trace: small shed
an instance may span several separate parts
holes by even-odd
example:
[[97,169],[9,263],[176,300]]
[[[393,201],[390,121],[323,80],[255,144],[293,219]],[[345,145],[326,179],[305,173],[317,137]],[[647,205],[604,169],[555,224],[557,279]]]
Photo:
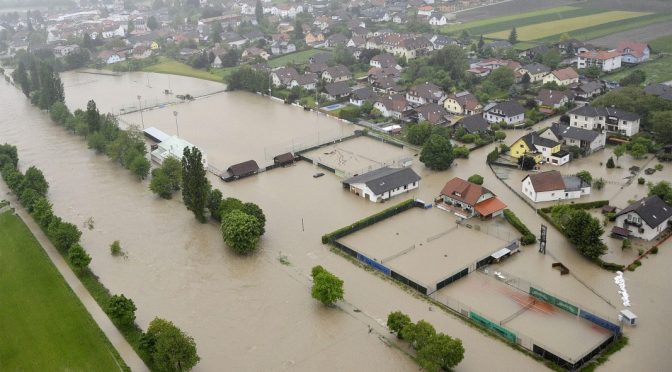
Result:
[[626,228],[621,227],[617,226],[614,226],[611,231],[611,235],[614,237],[621,238],[628,238],[630,234],[629,230]]
[[290,153],[292,152],[288,152],[283,154],[278,155],[273,158],[274,164],[277,166],[285,166],[293,164],[296,160],[294,154]]
[[636,321],[637,317],[634,313],[627,309],[624,309],[620,311],[619,316],[619,320],[622,322],[632,326],[636,325]]
[[219,177],[226,182],[229,182],[238,179],[253,175],[259,172],[259,167],[255,160],[249,160],[244,162],[232,165]]
[[606,205],[602,207],[601,212],[603,214],[610,213],[614,213],[616,210],[616,206]]
[[158,143],[162,142],[171,137],[171,136],[160,130],[155,127],[150,127],[143,130],[143,133],[146,137],[155,142]]

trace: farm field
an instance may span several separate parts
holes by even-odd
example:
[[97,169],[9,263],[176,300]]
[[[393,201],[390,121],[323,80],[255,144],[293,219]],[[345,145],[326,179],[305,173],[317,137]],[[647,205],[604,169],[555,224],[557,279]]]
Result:
[[[649,13],[638,12],[616,11],[608,11],[601,13],[576,17],[565,19],[529,25],[517,28],[518,39],[522,41],[526,41],[543,39],[547,37],[564,33],[568,33],[586,28],[586,25],[600,25],[612,22],[621,21],[644,16]],[[486,37],[498,39],[507,39],[511,30],[502,31],[485,35]]]
[[441,31],[448,33],[459,32],[463,30],[468,30],[473,33],[477,33],[479,31],[471,31],[479,28],[491,26],[496,26],[507,22],[512,25],[520,24],[523,20],[543,16],[552,16],[561,13],[575,11],[582,8],[571,6],[559,6],[545,9],[506,16],[496,17],[491,17],[486,19],[451,25],[447,25],[441,28]]
[[[653,52],[656,53],[663,52],[668,53],[672,53],[672,35],[666,35],[668,36],[663,36],[649,41],[649,45]],[[672,32],[672,30],[669,31]]]
[[[559,7],[558,12],[539,14],[536,12],[524,13],[517,15],[493,18],[488,20],[471,22],[460,25],[466,27],[459,27],[457,31],[449,30],[450,31],[443,30],[443,31],[457,34],[463,30],[467,30],[472,35],[483,35],[498,32],[507,32],[506,38],[509,31],[514,27],[519,28],[525,26],[532,25],[583,16],[602,13],[605,10],[591,8]],[[444,26],[453,28],[457,26]]]
[[[589,40],[591,44],[605,48],[610,49],[617,47],[618,43],[623,40],[627,40],[648,41],[653,53],[664,52],[672,52],[672,27],[670,27],[669,22],[662,22],[627,30],[618,32],[594,39]],[[655,41],[655,48],[651,44]],[[647,19],[650,17],[642,17]]]
[[3,340],[0,344],[0,369],[8,371],[44,371],[48,370],[77,371],[119,371],[125,363],[119,358],[115,359],[116,352],[56,269],[24,223],[10,212],[0,214],[0,255],[3,260],[2,280],[0,280],[0,293],[2,293],[2,306],[0,306],[0,332],[3,336]]
[[664,57],[655,59],[637,66],[622,69],[622,70],[613,74],[607,75],[604,77],[605,79],[618,81],[626,76],[634,70],[643,70],[646,74],[646,84],[653,83],[660,83],[672,80],[672,56],[666,56]]
[[324,50],[314,49],[310,49],[301,51],[285,55],[275,58],[269,59],[268,63],[270,67],[275,68],[284,66],[289,63],[296,64],[302,64],[307,63],[310,57],[321,52],[324,52]]
[[[569,33],[570,37],[583,41],[587,41],[622,32],[630,30],[636,30],[651,25],[668,23],[672,22],[672,14],[666,13],[662,13],[660,14],[651,14],[639,17],[627,19],[619,21],[611,22],[582,29]],[[537,40],[538,41],[555,41],[559,39],[560,34],[557,34]]]
[[162,57],[159,63],[154,65],[149,66],[143,69],[142,71],[169,74],[178,75],[213,81],[222,82],[225,75],[229,73],[230,69],[225,68],[223,69],[216,69],[212,72],[204,70],[195,69],[187,64],[168,58]]

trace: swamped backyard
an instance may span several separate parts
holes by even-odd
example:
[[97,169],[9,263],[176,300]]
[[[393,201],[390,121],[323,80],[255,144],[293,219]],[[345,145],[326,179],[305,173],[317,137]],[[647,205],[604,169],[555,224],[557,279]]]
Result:
[[[157,200],[147,189],[147,183],[135,181],[34,110],[15,92],[4,86],[2,93],[11,106],[9,116],[30,118],[24,131],[2,123],[3,133],[23,151],[27,162],[41,164],[54,186],[50,192],[56,211],[75,222],[94,217],[97,227],[83,234],[83,243],[93,257],[92,268],[114,293],[124,292],[138,303],[138,322],[143,329],[156,313],[171,319],[196,338],[202,360],[196,369],[211,370],[225,362],[238,369],[315,369],[328,364],[336,370],[356,370],[369,363],[386,370],[407,370],[416,367],[404,353],[387,345],[397,345],[384,326],[387,314],[398,309],[435,324],[438,330],[462,339],[467,353],[457,370],[498,370],[503,364],[526,370],[538,369],[543,365],[492,337],[474,330],[459,317],[464,317],[506,338],[508,330],[520,345],[535,351],[533,344],[573,363],[609,337],[611,333],[574,313],[550,304],[548,294],[605,319],[613,319],[622,305],[611,273],[582,258],[558,231],[549,226],[547,255],[537,253],[538,245],[520,246],[520,251],[501,263],[477,267],[479,263],[521,236],[502,216],[486,221],[474,218],[463,221],[448,211],[417,206],[338,240],[346,246],[432,290],[432,304],[408,294],[406,288],[372,275],[319,243],[321,236],[410,198],[422,200],[422,206],[431,205],[449,179],[483,174],[484,185],[508,205],[537,236],[542,219],[516,193],[523,175],[514,170],[496,169],[507,180],[500,182],[484,161],[495,143],[474,151],[468,159],[458,159],[448,171],[431,171],[418,162],[418,150],[363,136],[338,142],[359,127],[246,93],[224,93],[120,117],[122,124],[153,126],[181,137],[202,148],[213,166],[221,169],[252,158],[262,165],[270,164],[275,155],[320,144],[326,145],[303,154],[306,158],[343,172],[337,175],[305,160],[227,184],[211,173],[209,181],[226,195],[253,201],[263,207],[269,221],[259,254],[243,258],[233,255],[222,242],[216,226],[198,224],[178,201]],[[74,84],[80,75],[65,73],[66,96],[72,109],[84,106],[89,98],[100,99],[108,109],[133,105],[135,97],[110,96],[108,91],[133,89],[149,78],[152,88],[144,86],[144,96],[159,95],[168,82],[153,74],[130,74],[119,77],[95,76],[96,82]],[[373,203],[348,192],[341,183],[342,178],[387,165],[409,164],[421,178],[420,186],[385,203]],[[309,299],[309,269],[319,263],[345,280],[346,300],[336,309],[325,309]],[[608,182],[603,196],[619,203],[646,192],[635,182],[623,187]],[[624,330],[633,342],[632,350],[647,356],[656,352],[642,329]],[[644,291],[632,295],[650,323],[663,317],[650,309]],[[120,238],[129,256],[124,260],[110,257],[107,246]],[[622,182],[631,159],[621,158],[609,181]],[[171,90],[189,92],[192,80],[172,78]],[[586,158],[565,167],[562,171],[573,173],[599,158]],[[436,285],[466,268],[468,273],[440,288]],[[647,358],[646,363],[654,369],[665,364],[665,358]],[[572,272],[562,276],[551,264],[561,262]],[[617,353],[621,367],[635,363]],[[512,277],[531,285],[513,288]],[[602,167],[593,169],[595,177],[607,177]],[[669,177],[669,167],[651,177]],[[493,357],[483,359],[481,350],[487,350]],[[672,305],[672,299],[664,296],[660,301]],[[223,341],[223,332],[236,343]],[[545,292],[532,294],[531,286]],[[317,171],[326,175],[314,179]],[[595,156],[608,156],[608,150]]]

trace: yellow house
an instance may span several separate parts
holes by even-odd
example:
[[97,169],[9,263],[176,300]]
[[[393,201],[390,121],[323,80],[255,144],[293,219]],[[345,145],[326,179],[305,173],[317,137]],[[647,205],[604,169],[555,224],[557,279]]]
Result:
[[159,49],[159,45],[156,41],[152,41],[152,43],[150,45],[150,49],[153,50],[157,50]]
[[565,151],[561,150],[561,144],[555,141],[542,137],[536,132],[531,132],[520,138],[511,145],[510,150],[510,154],[513,158],[517,159],[523,156],[528,156],[534,158],[535,162],[538,163],[545,161],[551,164],[557,165],[561,165],[569,162],[569,154]]

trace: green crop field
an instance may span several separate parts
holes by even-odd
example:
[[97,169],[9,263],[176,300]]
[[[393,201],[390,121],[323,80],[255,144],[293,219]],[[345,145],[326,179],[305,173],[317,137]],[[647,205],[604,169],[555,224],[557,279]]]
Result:
[[[547,37],[564,33],[568,33],[586,28],[617,21],[621,21],[644,16],[650,14],[642,12],[616,11],[609,11],[600,13],[541,23],[521,27],[517,28],[518,39],[522,41],[528,41],[542,39]],[[509,30],[497,32],[485,35],[486,37],[498,39],[506,39],[509,35]]]
[[273,68],[285,66],[289,63],[296,64],[307,64],[310,57],[317,54],[326,51],[317,49],[310,49],[301,51],[280,56],[276,58],[270,59],[268,62],[269,66]]
[[468,30],[471,35],[483,35],[500,31],[508,31],[515,27],[519,28],[524,26],[559,20],[588,15],[601,13],[605,10],[590,8],[565,7],[558,7],[556,11],[549,13],[530,12],[517,15],[492,18],[482,21],[476,21],[458,25],[450,25],[442,27],[442,31],[450,33],[457,34],[463,30]]
[[645,84],[654,83],[659,83],[668,81],[672,81],[672,56],[667,56],[655,59],[654,59],[636,66],[624,68],[617,72],[609,75],[604,76],[604,79],[618,81],[626,76],[635,70],[643,70],[646,74],[646,79]]
[[[569,32],[570,37],[583,41],[587,41],[610,35],[616,33],[636,29],[657,23],[672,22],[672,14],[652,14],[644,16],[607,23],[578,30],[573,32]],[[561,34],[557,34],[537,40],[538,41],[548,42],[557,41]]]
[[442,26],[441,31],[448,33],[459,32],[466,29],[471,31],[472,29],[504,23],[508,23],[534,17],[548,15],[553,15],[564,12],[577,10],[582,8],[570,6],[559,6],[561,7],[548,8],[535,11],[518,14],[507,16],[496,17],[459,24]]
[[672,53],[672,35],[668,35],[653,39],[649,41],[649,45],[653,53]]
[[10,212],[0,213],[0,255],[2,263],[0,270],[0,371],[112,371],[127,370],[126,366],[85,308],[69,287],[24,223]]
[[213,69],[210,71],[196,69],[186,64],[169,58],[161,57],[159,63],[144,68],[143,71],[149,72],[169,74],[185,76],[207,80],[221,82],[223,81],[223,77],[227,75],[232,69],[231,68]]

